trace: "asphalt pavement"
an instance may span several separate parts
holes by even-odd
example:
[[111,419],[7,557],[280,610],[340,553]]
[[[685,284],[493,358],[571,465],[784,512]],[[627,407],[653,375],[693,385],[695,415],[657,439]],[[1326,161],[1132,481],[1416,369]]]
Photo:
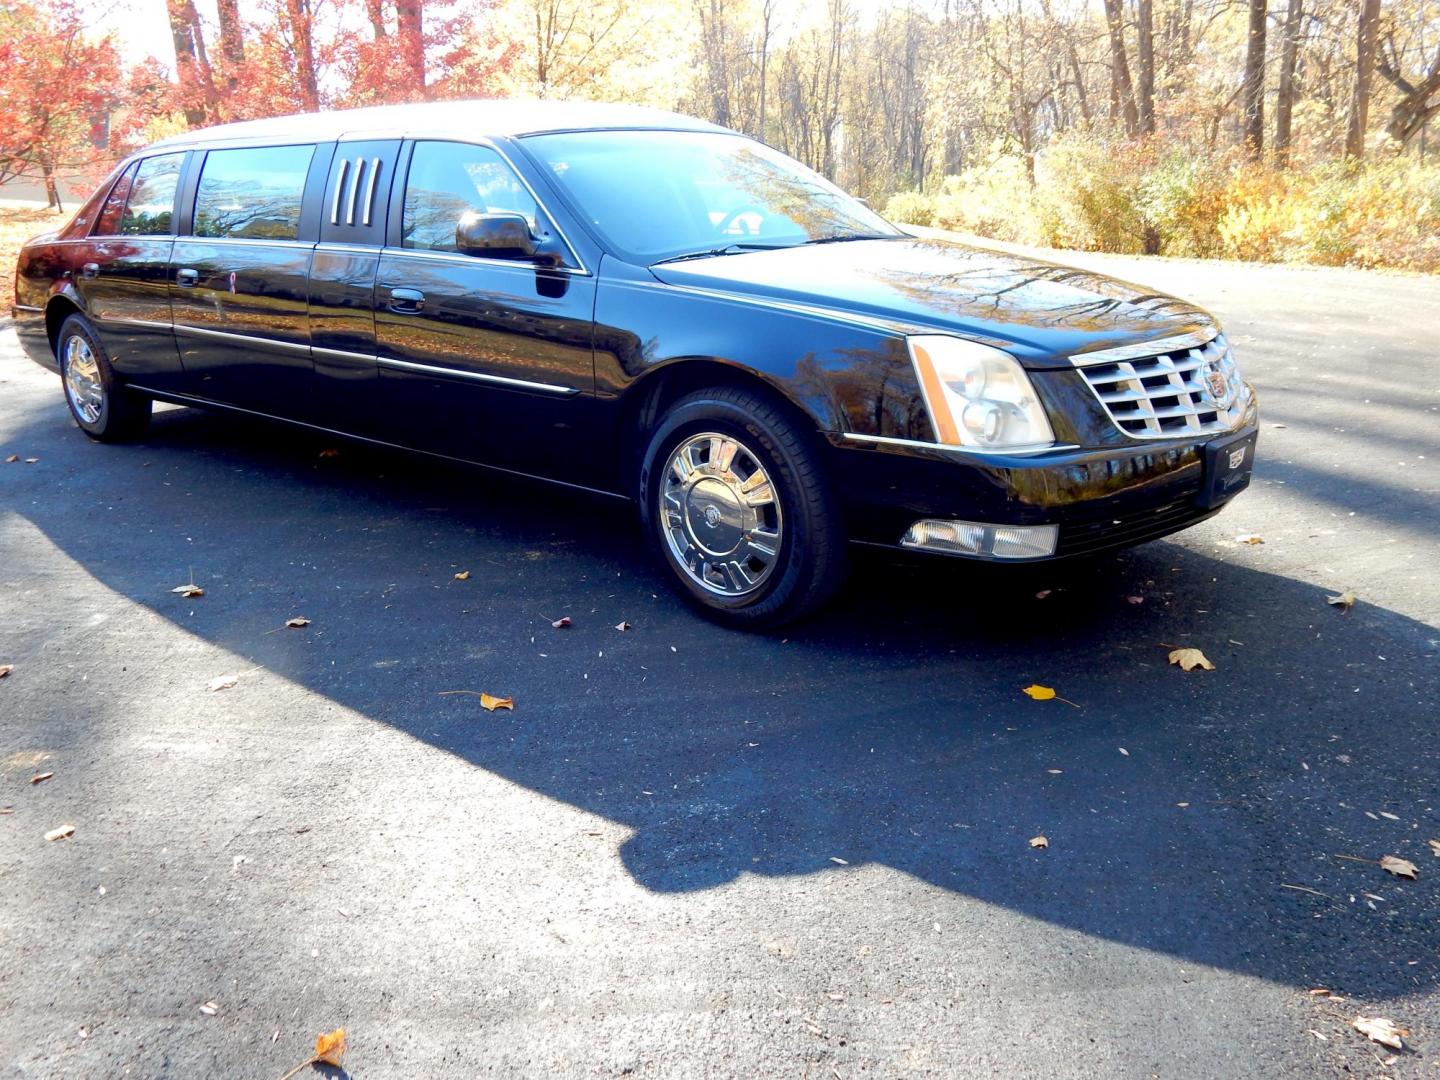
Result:
[[[11,330],[0,331],[0,459],[0,551],[0,768],[0,1026],[0,1078],[229,1077],[275,1080],[308,1056],[317,1033],[344,1025],[354,1080],[447,1077],[1267,1077],[1440,1075],[1440,788],[1440,278],[1074,255],[1076,260],[1198,300],[1220,315],[1264,413],[1254,485],[1221,515],[1175,538],[1079,567],[1013,570],[865,557],[838,602],[818,618],[775,635],[745,635],[711,626],[673,601],[624,504],[193,410],[165,408],[141,445],[91,444],[68,420],[57,378],[22,358]],[[1355,1015],[1382,1016],[1411,1032],[1398,1056],[1350,1028]],[[1184,672],[1166,661],[1172,647],[1199,647],[1217,670]],[[514,697],[514,710],[490,712],[456,690]],[[1379,867],[1384,854],[1414,862],[1413,882]],[[1038,682],[1065,700],[1031,701],[1021,689]],[[1349,611],[1326,602],[1347,589],[1359,599]]]

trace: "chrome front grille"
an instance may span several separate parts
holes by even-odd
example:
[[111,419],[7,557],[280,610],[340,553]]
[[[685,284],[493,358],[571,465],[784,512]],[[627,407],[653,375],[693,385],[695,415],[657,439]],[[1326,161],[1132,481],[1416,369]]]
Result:
[[1243,417],[1250,394],[1239,373],[1231,351],[1223,335],[1217,335],[1200,346],[1129,358],[1106,359],[1105,352],[1071,358],[1113,421],[1123,432],[1136,438],[1165,438],[1220,433],[1233,429]]

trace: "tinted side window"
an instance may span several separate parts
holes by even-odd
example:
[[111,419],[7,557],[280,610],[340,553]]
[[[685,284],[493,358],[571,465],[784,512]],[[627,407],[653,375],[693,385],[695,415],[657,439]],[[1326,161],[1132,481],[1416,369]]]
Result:
[[195,202],[194,235],[204,237],[229,237],[292,240],[298,237],[304,188],[314,145],[210,151],[203,166]]
[[135,175],[138,165],[132,165],[113,185],[102,206],[94,231],[94,236],[117,235],[120,222]]
[[449,142],[420,142],[415,145],[407,177],[403,216],[403,247],[456,252],[455,228],[465,211],[519,213],[526,217],[533,231],[537,229],[537,206],[534,199],[499,153],[487,147]]
[[149,158],[140,162],[120,222],[119,232],[124,235],[171,235],[175,199],[184,153],[178,153]]

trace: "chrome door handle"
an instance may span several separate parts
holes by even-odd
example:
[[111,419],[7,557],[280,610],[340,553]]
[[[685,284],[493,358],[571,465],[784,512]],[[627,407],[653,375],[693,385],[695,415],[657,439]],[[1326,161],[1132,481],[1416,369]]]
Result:
[[413,314],[421,312],[424,308],[425,298],[423,292],[414,289],[402,288],[392,288],[390,292],[389,310],[399,314]]
[[92,262],[84,263],[81,269],[81,275],[83,278],[92,279],[98,275],[100,269],[98,263]]
[[176,285],[183,288],[193,287],[197,285],[199,280],[199,274],[198,270],[189,268],[183,268],[176,271]]

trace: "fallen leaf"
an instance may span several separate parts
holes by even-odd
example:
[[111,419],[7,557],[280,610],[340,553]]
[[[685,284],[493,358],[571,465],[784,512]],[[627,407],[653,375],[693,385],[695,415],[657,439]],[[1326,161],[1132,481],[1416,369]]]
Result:
[[1357,1016],[1353,1022],[1353,1027],[1372,1040],[1397,1050],[1405,1049],[1403,1037],[1409,1034],[1408,1029],[1399,1028],[1387,1018]]
[[19,461],[19,454],[12,454],[5,458],[5,463],[14,463]]
[[614,627],[618,631],[627,631],[633,627],[628,621],[623,620]]
[[346,1048],[346,1033],[344,1028],[338,1028],[328,1033],[317,1036],[314,1061],[339,1068]]
[[334,448],[325,448],[320,451],[318,456],[322,459],[337,458],[340,454],[339,450]]
[[1056,693],[1054,689],[1036,684],[1022,689],[1023,693],[1035,700],[1042,701],[1054,699],[1056,697]]
[[1179,648],[1171,651],[1168,655],[1169,662],[1180,666],[1182,670],[1188,672],[1198,667],[1204,670],[1211,671],[1215,670],[1214,666],[1205,656],[1202,651],[1196,648]]
[[1127,595],[1125,598],[1127,603],[1134,605],[1142,605],[1144,602],[1144,597],[1139,595]]
[[1378,812],[1382,818],[1393,821],[1398,821],[1400,820],[1399,816],[1385,811]]
[[204,589],[200,587],[192,582],[187,584],[175,587],[170,591],[183,597],[190,598],[200,597],[204,595]]
[[286,620],[285,626],[289,628],[301,628],[310,625],[311,620],[306,617],[301,616],[297,616]]
[[206,689],[211,692],[221,691],[234,687],[238,682],[238,675],[232,674],[225,674],[212,679],[207,684]]
[[1053,590],[1047,589],[1038,591],[1035,595],[1036,599],[1042,600],[1051,595]]
[[849,865],[848,861],[840,857],[830,856],[830,861],[838,865],[844,866]]
[[67,838],[73,835],[75,831],[75,826],[70,824],[66,824],[51,830],[43,835],[47,841],[55,841]]
[[53,772],[45,772],[41,773],[37,773],[31,777],[30,782],[32,785],[36,785],[53,777]]
[[454,574],[454,580],[461,581],[465,581],[469,580],[471,573],[468,569]]
[[1418,874],[1418,867],[1412,862],[1393,855],[1383,855],[1379,861],[1379,865],[1388,872],[1396,876],[1414,880]]
[[1037,835],[1029,840],[1029,846],[1036,849],[1047,849],[1049,845],[1048,838],[1043,835]]
[[1326,602],[1331,605],[1339,607],[1346,611],[1352,608],[1358,598],[1350,591],[1346,590],[1337,595],[1326,597]]
[[499,709],[514,710],[513,697],[499,697],[483,692],[480,695],[480,705],[489,712]]
[[1045,770],[1052,775],[1061,775],[1063,771],[1059,769],[1052,769],[1054,768]]
[[24,459],[25,463],[29,464],[33,464],[38,463],[39,459],[34,457]]
[[1252,545],[1263,544],[1264,540],[1263,537],[1257,534],[1241,534],[1234,538],[1236,543]]
[[1122,747],[1117,747],[1119,753],[1124,756],[1130,756],[1130,752],[1126,748]]
[[572,619],[568,616],[564,616],[551,622],[552,628],[559,629],[568,628],[572,626]]
[[1440,857],[1440,839],[1432,839],[1427,841],[1432,850],[1432,854],[1436,857]]
[[13,814],[14,810],[13,805],[8,805],[0,806],[0,815],[4,815]]
[[5,664],[7,665],[0,665],[0,680],[10,675],[13,670],[13,665]]
[[213,999],[205,1002],[199,1007],[199,1011],[203,1014],[209,1016],[213,1016],[217,1014],[218,1010],[218,1004]]

